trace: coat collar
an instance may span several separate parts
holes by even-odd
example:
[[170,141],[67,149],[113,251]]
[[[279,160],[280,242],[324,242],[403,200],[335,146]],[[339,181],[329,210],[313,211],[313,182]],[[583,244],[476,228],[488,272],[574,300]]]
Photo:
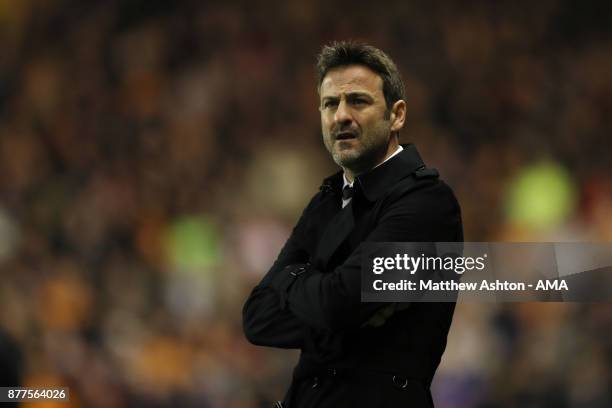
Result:
[[[414,144],[401,144],[404,150],[391,159],[371,170],[356,177],[356,181],[355,186],[358,185],[366,199],[373,202],[380,198],[383,194],[391,189],[397,182],[413,173],[417,170],[425,166]],[[336,191],[341,191],[343,183],[342,171],[340,171],[324,180],[323,185]]]
[[379,199],[382,195],[390,190],[397,182],[413,173],[420,168],[425,166],[416,148],[413,144],[401,145],[405,149],[391,159],[368,172],[359,175],[356,179],[366,199],[373,202]]

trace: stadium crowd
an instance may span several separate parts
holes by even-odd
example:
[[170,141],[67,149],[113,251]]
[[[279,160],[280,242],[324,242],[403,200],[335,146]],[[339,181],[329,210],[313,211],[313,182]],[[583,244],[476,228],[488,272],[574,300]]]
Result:
[[[359,38],[383,49],[395,59],[405,80],[409,116],[401,141],[416,143],[428,164],[438,169],[462,204],[466,241],[612,241],[612,184],[610,159],[612,126],[612,13],[607,2],[402,2],[341,1],[331,6],[328,2],[127,1],[0,1],[0,301],[1,361],[20,361],[22,386],[70,386],[72,407],[157,406],[264,407],[282,396],[296,358],[295,352],[263,349],[248,344],[241,331],[241,306],[249,291],[270,266],[309,197],[317,191],[321,178],[335,171],[321,141],[314,62],[321,45],[335,39]],[[604,303],[459,304],[444,358],[433,385],[434,398],[439,407],[609,407],[612,397],[612,306]]]

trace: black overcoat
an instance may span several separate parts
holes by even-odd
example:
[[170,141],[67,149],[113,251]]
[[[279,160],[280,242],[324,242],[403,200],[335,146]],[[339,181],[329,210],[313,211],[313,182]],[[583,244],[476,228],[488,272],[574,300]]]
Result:
[[405,145],[404,150],[391,159],[354,180],[355,193],[349,205],[341,209],[342,172],[338,173],[324,180],[321,190],[312,198],[269,272],[253,290],[243,307],[243,325],[246,337],[253,344],[273,347],[302,349],[284,404],[290,408],[299,407],[432,407],[430,384],[443,352],[454,309],[455,303],[413,303],[408,306],[403,304],[382,324],[371,324],[372,317],[391,304],[361,303],[361,242],[454,242],[463,240],[460,208],[451,189],[439,179],[436,171],[425,167],[414,145]]

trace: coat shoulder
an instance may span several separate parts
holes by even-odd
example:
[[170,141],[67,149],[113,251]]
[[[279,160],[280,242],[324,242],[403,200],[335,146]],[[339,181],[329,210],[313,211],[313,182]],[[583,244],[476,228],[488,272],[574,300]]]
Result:
[[427,169],[416,172],[412,175],[402,180],[386,195],[384,199],[387,205],[395,205],[403,203],[410,206],[418,206],[420,210],[427,212],[434,211],[444,208],[460,211],[460,206],[452,188],[443,180],[438,177],[438,172],[434,169]]

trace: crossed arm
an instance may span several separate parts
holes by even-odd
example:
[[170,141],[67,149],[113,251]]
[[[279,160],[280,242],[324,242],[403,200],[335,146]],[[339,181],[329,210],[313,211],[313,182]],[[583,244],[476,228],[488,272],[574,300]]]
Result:
[[[290,272],[294,266],[308,262],[308,254],[299,243],[304,214],[273,266],[260,283],[252,292],[243,309],[243,325],[246,336],[253,344],[285,348],[302,348],[307,327],[322,328],[334,331],[357,330],[383,307],[384,303],[361,303],[361,247],[357,248],[344,263],[332,271],[320,271],[310,267],[302,274],[293,277]],[[378,224],[364,240],[371,242],[390,242],[451,241],[456,239],[459,216],[457,206],[433,204],[424,210],[421,200],[415,202],[401,200],[391,205]],[[426,231],[438,231],[430,236]]]
[[302,348],[306,327],[288,308],[281,308],[279,295],[270,284],[271,281],[282,279],[282,274],[287,266],[308,262],[308,253],[302,248],[298,241],[298,237],[303,221],[303,216],[284,246],[272,267],[262,280],[252,291],[243,308],[243,329],[248,340],[252,343],[257,345],[284,348]]

